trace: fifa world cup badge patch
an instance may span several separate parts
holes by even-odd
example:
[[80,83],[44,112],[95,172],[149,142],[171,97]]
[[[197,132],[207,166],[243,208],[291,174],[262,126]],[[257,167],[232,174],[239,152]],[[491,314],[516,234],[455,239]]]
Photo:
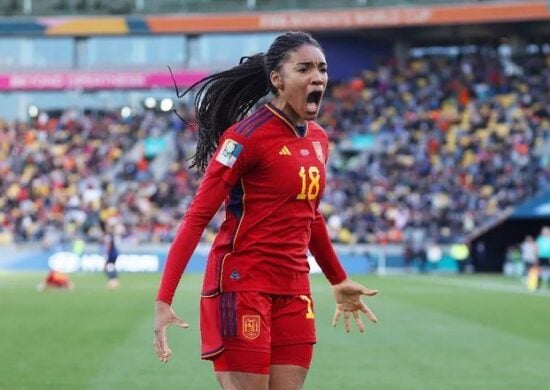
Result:
[[313,146],[316,156],[320,162],[324,163],[324,158],[322,146],[320,142],[318,141],[312,141]]
[[252,340],[257,338],[260,334],[260,324],[261,324],[259,315],[243,315],[242,320],[242,332],[244,336],[248,339]]
[[216,157],[216,160],[222,164],[230,168],[232,167],[240,154],[242,152],[243,146],[237,142],[231,139],[226,139],[221,147],[219,152]]

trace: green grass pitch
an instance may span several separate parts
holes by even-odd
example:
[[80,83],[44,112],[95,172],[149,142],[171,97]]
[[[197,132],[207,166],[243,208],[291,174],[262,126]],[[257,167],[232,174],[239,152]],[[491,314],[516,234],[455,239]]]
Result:
[[[515,280],[492,276],[368,276],[355,278],[370,287],[380,289],[380,295],[367,301],[380,320],[377,325],[368,324],[366,334],[348,333],[330,326],[333,302],[329,286],[322,276],[313,276],[312,281],[319,341],[305,389],[439,389],[546,389],[548,385],[550,357],[550,295],[547,291],[529,293]],[[179,287],[174,305],[177,312],[192,324],[189,330],[170,328],[169,341],[174,354],[167,364],[158,362],[153,349],[153,302],[160,275],[156,274],[123,274],[119,291],[106,291],[106,281],[102,274],[73,274],[76,290],[72,292],[50,291],[39,293],[34,288],[44,274],[0,273],[0,389],[218,389],[209,363],[200,360],[197,310],[201,275],[186,275]]]

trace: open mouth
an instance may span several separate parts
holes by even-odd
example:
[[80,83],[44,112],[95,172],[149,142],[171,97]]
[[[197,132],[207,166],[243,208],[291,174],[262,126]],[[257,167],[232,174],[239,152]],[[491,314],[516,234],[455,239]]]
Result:
[[317,90],[309,93],[306,98],[306,108],[307,112],[311,114],[315,114],[318,112],[323,92],[319,90]]

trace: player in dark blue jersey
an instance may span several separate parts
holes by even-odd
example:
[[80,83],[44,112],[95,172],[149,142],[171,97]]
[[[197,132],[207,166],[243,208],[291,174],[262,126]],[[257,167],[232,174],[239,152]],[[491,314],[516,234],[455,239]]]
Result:
[[104,272],[108,279],[107,288],[112,289],[117,289],[119,285],[118,273],[116,263],[119,255],[119,251],[117,245],[117,239],[114,233],[114,229],[110,228],[107,233],[104,237],[104,251],[106,260],[104,267]]

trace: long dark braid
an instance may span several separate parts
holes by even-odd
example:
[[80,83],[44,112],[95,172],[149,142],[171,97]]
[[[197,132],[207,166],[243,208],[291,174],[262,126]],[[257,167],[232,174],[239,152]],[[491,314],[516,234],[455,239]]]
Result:
[[288,32],[277,37],[271,45],[266,54],[259,53],[249,57],[243,57],[238,65],[228,70],[213,74],[206,77],[194,84],[182,93],[178,93],[178,97],[182,97],[194,88],[199,87],[194,101],[198,131],[198,141],[196,153],[193,157],[191,167],[197,167],[200,171],[204,171],[210,158],[214,152],[221,136],[226,129],[243,118],[255,105],[262,98],[270,92],[276,94],[276,88],[271,84],[269,75],[271,71],[279,71],[282,65],[290,53],[305,44],[313,45],[320,48],[319,44],[310,34],[302,32]]

